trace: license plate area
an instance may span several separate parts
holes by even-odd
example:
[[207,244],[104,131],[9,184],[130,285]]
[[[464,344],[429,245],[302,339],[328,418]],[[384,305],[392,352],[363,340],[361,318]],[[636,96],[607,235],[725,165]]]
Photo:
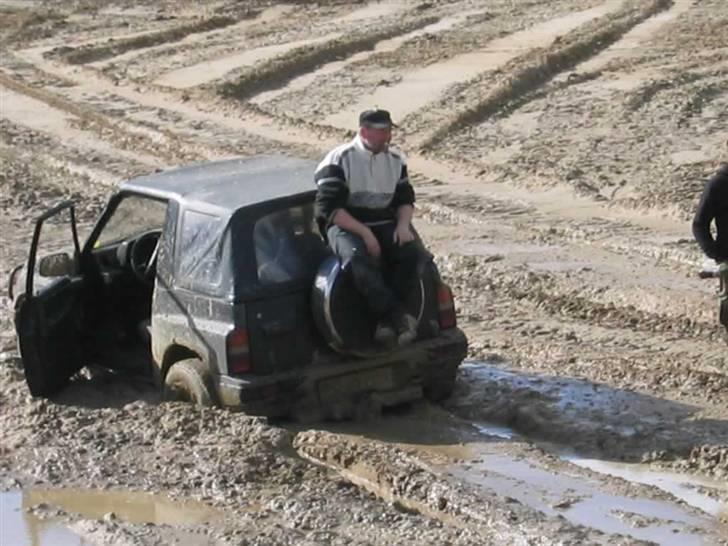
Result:
[[358,394],[366,392],[387,391],[392,389],[402,382],[406,367],[399,365],[390,365],[320,380],[318,386],[319,399],[323,405],[342,400],[350,400]]

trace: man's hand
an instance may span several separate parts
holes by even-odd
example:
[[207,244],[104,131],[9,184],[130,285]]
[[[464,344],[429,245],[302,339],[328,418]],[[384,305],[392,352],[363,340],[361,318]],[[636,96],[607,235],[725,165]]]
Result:
[[339,227],[344,230],[357,235],[363,240],[370,256],[378,259],[381,255],[381,248],[379,242],[369,227],[357,220],[344,209],[339,209],[332,215],[332,222]]
[[371,230],[367,228],[364,232],[362,236],[368,252],[371,257],[375,258],[379,258],[381,255],[381,247],[376,237]]
[[399,222],[398,223],[394,233],[394,242],[399,244],[401,246],[410,242],[414,241],[415,238],[410,227],[409,223]]

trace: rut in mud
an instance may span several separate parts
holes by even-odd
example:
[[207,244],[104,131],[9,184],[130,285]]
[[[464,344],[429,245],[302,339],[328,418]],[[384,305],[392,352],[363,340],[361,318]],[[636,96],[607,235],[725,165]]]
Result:
[[13,544],[502,544],[506,543],[727,544],[728,372],[724,335],[716,323],[715,285],[694,277],[701,258],[687,225],[704,180],[726,156],[728,88],[728,8],[722,0],[457,1],[453,2],[198,2],[167,0],[96,6],[66,2],[0,2],[0,257],[1,273],[24,261],[35,215],[63,198],[77,201],[81,235],[87,233],[115,185],[126,178],[179,164],[271,152],[316,158],[351,135],[358,110],[375,104],[393,110],[418,196],[417,225],[456,295],[459,319],[472,345],[453,396],[441,408],[420,403],[369,422],[302,426],[158,402],[158,394],[145,380],[87,368],[64,393],[47,402],[28,396],[13,330],[5,274],[0,282],[0,513]]

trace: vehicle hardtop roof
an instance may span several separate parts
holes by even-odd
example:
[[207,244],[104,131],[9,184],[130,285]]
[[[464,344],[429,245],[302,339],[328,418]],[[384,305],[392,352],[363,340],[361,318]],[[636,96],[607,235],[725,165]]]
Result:
[[173,169],[135,178],[122,184],[121,191],[130,191],[155,197],[183,202],[190,208],[207,208],[211,206],[230,213],[240,208],[258,204],[275,199],[295,196],[316,191],[313,176],[316,165],[313,161],[282,156],[257,156],[252,158],[243,158],[200,163]]

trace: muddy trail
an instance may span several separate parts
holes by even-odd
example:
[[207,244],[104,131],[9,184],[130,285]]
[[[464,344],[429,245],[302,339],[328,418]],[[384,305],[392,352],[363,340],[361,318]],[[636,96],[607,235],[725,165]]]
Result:
[[[702,261],[688,224],[704,181],[727,156],[728,5],[722,0],[496,0],[356,2],[116,2],[58,2],[0,2],[0,448],[0,543],[13,545],[168,544],[728,544],[728,363],[724,333],[717,322],[716,285],[695,275]],[[50,401],[30,397],[24,381],[7,290],[8,272],[26,258],[35,216],[65,198],[76,201],[81,238],[87,235],[114,188],[126,178],[187,163],[268,153],[317,158],[352,135],[358,110],[373,105],[389,108],[401,126],[394,138],[405,149],[418,198],[416,224],[457,298],[459,324],[468,335],[471,349],[452,397],[439,406],[419,402],[360,422],[299,424],[162,402],[147,379],[86,367],[66,390]]]

